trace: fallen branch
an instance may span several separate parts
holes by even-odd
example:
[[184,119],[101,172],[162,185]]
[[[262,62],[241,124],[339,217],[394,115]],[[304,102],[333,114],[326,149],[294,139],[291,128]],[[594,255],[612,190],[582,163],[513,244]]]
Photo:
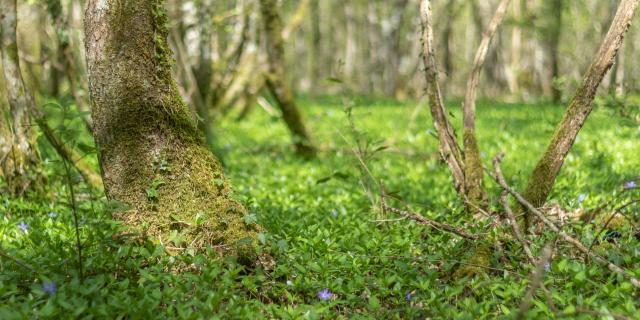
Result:
[[473,234],[467,233],[467,232],[458,228],[428,219],[416,213],[408,211],[398,209],[390,206],[383,202],[382,205],[383,209],[395,213],[404,217],[415,221],[420,224],[425,225],[447,232],[455,234],[466,239],[473,240],[478,240],[480,236]]
[[614,211],[605,223],[600,229],[592,241],[588,249],[589,249],[590,252],[592,248],[593,247],[600,237],[601,235],[615,217],[619,214],[625,218],[625,219],[630,220],[629,218],[622,214],[620,210],[621,210],[627,207],[640,201],[640,200],[634,200],[629,202],[628,202],[617,208]]
[[533,264],[537,263],[521,231],[517,221],[513,212],[509,204],[507,198],[508,194],[505,190],[502,194],[500,199],[503,206],[507,215],[508,220],[513,230],[514,235],[516,239],[520,242],[529,260]]
[[532,301],[536,291],[543,285],[543,277],[546,270],[545,265],[550,261],[552,253],[551,246],[547,245],[544,249],[541,256],[536,265],[536,267],[533,271],[530,278],[530,284],[526,294],[521,303],[518,314],[516,316],[516,320],[525,319],[525,316],[530,307]]
[[493,178],[503,189],[509,193],[523,206],[531,213],[541,220],[549,228],[560,236],[567,242],[571,244],[581,252],[599,262],[607,266],[608,269],[628,279],[636,288],[640,288],[640,282],[633,274],[610,262],[604,258],[592,252],[579,241],[560,229],[540,211],[536,208],[521,195],[512,189],[507,183],[500,169],[500,163],[504,155],[505,154],[498,154],[493,160],[495,171],[495,175]]

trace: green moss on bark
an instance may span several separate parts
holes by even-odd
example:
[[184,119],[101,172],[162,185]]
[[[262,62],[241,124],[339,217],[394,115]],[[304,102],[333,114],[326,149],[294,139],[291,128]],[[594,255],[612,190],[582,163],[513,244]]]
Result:
[[466,205],[468,213],[477,213],[481,209],[485,210],[488,205],[486,192],[483,187],[483,183],[484,173],[478,145],[473,132],[466,128],[463,133],[465,164],[465,190],[468,203]]
[[[258,230],[258,226],[245,224],[246,209],[233,196],[230,185],[225,179],[222,168],[205,145],[171,75],[172,53],[167,44],[168,23],[163,1],[123,1],[113,0],[104,21],[108,26],[109,33],[103,51],[87,54],[98,59],[89,59],[93,87],[95,135],[104,174],[105,189],[109,197],[128,205],[128,209],[115,214],[116,218],[121,220],[132,229],[156,239],[170,249],[178,251],[188,247],[199,248],[214,246],[223,252],[237,254],[245,261],[251,261],[255,256],[254,240]],[[88,43],[100,39],[89,31]],[[90,14],[96,11],[86,10]]]
[[466,259],[454,273],[453,276],[454,279],[459,279],[467,277],[474,277],[478,275],[486,273],[487,269],[491,266],[491,262],[493,254],[492,245],[488,242],[483,241],[476,244],[472,249]]

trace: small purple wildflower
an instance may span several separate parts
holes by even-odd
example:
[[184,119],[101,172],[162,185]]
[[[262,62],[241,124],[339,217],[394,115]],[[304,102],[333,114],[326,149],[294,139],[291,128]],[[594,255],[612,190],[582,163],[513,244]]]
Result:
[[624,184],[624,189],[632,189],[637,188],[637,184],[636,181],[632,180],[633,181],[629,181]]
[[336,218],[338,215],[338,213],[334,208],[331,212],[332,217]]
[[410,302],[412,299],[412,294],[411,292],[407,292],[405,296],[405,300],[408,302]]
[[548,272],[551,270],[551,266],[550,262],[545,262],[544,266],[543,266],[545,271]]
[[317,296],[320,300],[325,301],[327,301],[333,297],[333,293],[330,292],[328,288],[327,290],[326,288],[318,292]]
[[578,203],[579,203],[583,202],[586,198],[587,196],[584,194],[580,194],[578,198]]
[[43,284],[42,289],[41,289],[43,292],[48,294],[51,295],[55,294],[57,290],[57,287],[55,283],[50,281],[45,281]]
[[22,222],[19,223],[17,227],[25,233],[28,231],[29,227],[27,224],[22,221]]
[[58,213],[54,212],[49,212],[48,215],[48,217],[52,218],[56,218],[58,215]]

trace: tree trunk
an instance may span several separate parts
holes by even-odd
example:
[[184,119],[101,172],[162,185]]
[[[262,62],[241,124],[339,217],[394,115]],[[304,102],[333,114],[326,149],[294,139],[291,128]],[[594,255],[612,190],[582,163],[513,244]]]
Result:
[[311,92],[312,94],[316,94],[319,92],[317,87],[320,79],[320,66],[322,54],[320,20],[320,13],[319,0],[311,0],[310,6],[311,40],[311,52],[309,52],[309,73]]
[[4,74],[5,85],[11,114],[13,131],[12,146],[9,156],[12,161],[5,161],[4,173],[7,184],[11,192],[16,195],[21,194],[35,181],[34,173],[40,162],[39,155],[36,144],[36,136],[32,129],[29,112],[30,106],[34,105],[33,97],[27,91],[21,73],[18,52],[16,31],[17,23],[17,11],[16,0],[0,0],[0,49]]
[[13,137],[11,133],[10,126],[7,120],[8,110],[5,105],[4,101],[0,101],[0,177],[5,177],[6,175],[5,170],[6,172],[7,168],[10,174],[13,167],[13,162],[10,156],[13,145]]
[[[457,6],[456,0],[449,0],[445,8],[446,13],[448,16],[446,20],[442,38],[443,56],[444,62],[443,60],[444,73],[447,80],[453,75],[454,68],[453,53],[451,49],[451,43],[453,40],[453,29],[454,23],[459,14],[461,10],[460,7],[462,6]],[[445,84],[443,85],[443,89],[445,96],[449,86],[447,84],[451,81],[445,81]]]
[[465,184],[467,207],[469,212],[477,212],[478,208],[486,209],[488,205],[486,193],[482,185],[484,174],[475,128],[477,88],[483,66],[490,48],[490,44],[492,39],[496,33],[506,14],[510,0],[501,0],[495,13],[484,33],[474,59],[474,64],[467,83],[467,89],[463,106],[464,126],[463,132],[465,171]]
[[560,77],[559,60],[559,48],[563,14],[562,15],[563,5],[563,0],[551,0],[549,11],[550,11],[552,20],[549,27],[548,42],[548,46],[551,69],[550,77],[549,81],[551,85],[552,101],[556,103],[560,102],[562,93],[559,87],[554,82]]
[[521,70],[521,63],[522,33],[523,15],[524,9],[523,0],[515,0],[513,6],[514,18],[515,22],[513,26],[511,37],[511,42],[510,63],[507,74],[507,82],[511,94],[517,96],[519,93],[519,78]]
[[396,0],[392,2],[391,14],[389,21],[389,29],[385,31],[383,30],[385,41],[385,47],[386,59],[384,76],[385,80],[384,87],[384,92],[387,97],[395,97],[399,87],[399,82],[398,82],[400,66],[400,59],[402,55],[401,48],[401,39],[403,35],[401,30],[405,17],[408,0]]
[[[164,244],[171,242],[170,233],[176,229],[185,240],[184,244],[198,248],[208,245],[219,245],[223,250],[249,259],[253,259],[252,241],[256,234],[255,227],[242,220],[247,210],[233,198],[230,184],[224,177],[222,168],[205,145],[171,75],[172,54],[167,45],[168,21],[163,0],[88,0],[85,16],[85,32],[88,70],[94,122],[94,136],[98,147],[105,188],[108,198],[127,204],[131,208],[115,216],[134,229],[157,238]],[[181,246],[177,240],[171,246]]]
[[[79,87],[82,82],[78,80],[79,75],[76,66],[76,59],[72,50],[70,40],[70,29],[68,23],[63,14],[60,0],[51,0],[47,2],[47,8],[51,19],[55,25],[55,32],[59,48],[58,49],[65,74],[69,82],[69,91],[76,105],[87,130],[92,131],[92,121],[88,113],[90,110],[84,97],[82,97],[78,89],[85,89]],[[81,90],[85,92],[86,90]]]
[[435,59],[435,53],[433,36],[431,8],[429,0],[420,0],[421,28],[422,26],[421,39],[423,47],[422,56],[425,69],[425,75],[427,86],[427,93],[429,97],[429,102],[434,125],[439,139],[439,149],[441,157],[448,165],[453,177],[454,186],[459,194],[465,194],[465,187],[464,166],[462,152],[457,142],[453,128],[448,119],[438,81],[438,71]]
[[310,157],[314,156],[316,151],[311,141],[311,137],[307,130],[303,121],[302,116],[295,102],[292,91],[289,84],[286,79],[286,74],[284,54],[284,42],[282,36],[282,21],[278,9],[277,0],[260,0],[260,6],[266,35],[267,51],[269,69],[269,73],[267,77],[267,86],[271,92],[282,112],[283,118],[293,137],[293,141],[296,153],[305,157]]
[[[73,165],[87,183],[94,188],[99,188],[101,184],[101,179],[86,161],[86,159],[64,144],[47,122],[45,115],[36,105],[33,97],[25,86],[20,69],[16,37],[16,22],[15,18],[16,4],[15,0],[0,0],[3,11],[9,14],[2,16],[2,50],[5,78],[14,124],[14,147],[11,153],[14,166],[14,173],[19,174],[17,188],[12,188],[19,193],[30,183],[36,171],[35,167],[39,161],[34,138],[29,120],[33,120],[40,128],[45,137],[63,159]],[[7,179],[10,183],[15,176],[9,175]]]
[[345,27],[345,44],[344,67],[344,77],[348,79],[353,79],[354,77],[356,65],[357,45],[356,40],[356,16],[355,12],[354,4],[350,2],[346,2],[344,5]]
[[530,177],[524,196],[534,207],[541,207],[545,202],[553,186],[565,159],[571,148],[579,132],[593,109],[593,102],[598,88],[602,80],[611,67],[618,51],[622,44],[625,34],[629,27],[640,0],[622,0],[610,28],[592,62],[580,86],[577,90],[562,120],[556,129],[553,137],[544,154],[538,162]]

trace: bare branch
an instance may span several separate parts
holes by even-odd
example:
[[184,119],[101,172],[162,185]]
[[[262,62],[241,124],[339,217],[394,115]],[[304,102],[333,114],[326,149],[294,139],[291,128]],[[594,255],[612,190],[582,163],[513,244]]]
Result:
[[519,311],[516,316],[516,320],[525,319],[526,312],[529,310],[531,303],[537,289],[540,288],[543,283],[543,278],[545,271],[545,266],[549,261],[551,257],[552,253],[551,245],[547,245],[543,250],[542,255],[538,261],[535,268],[532,273],[531,276],[529,288],[522,302],[521,302]]
[[609,270],[622,276],[628,279],[636,288],[640,288],[640,282],[633,274],[610,262],[604,258],[594,253],[590,252],[588,248],[584,246],[581,242],[564,232],[521,195],[512,189],[507,183],[500,169],[500,163],[503,157],[502,153],[493,159],[494,168],[496,169],[494,179],[502,188],[516,198],[518,202],[542,221],[549,228],[560,236],[567,242],[571,244],[581,252],[599,262],[607,266]]
[[421,42],[422,40],[422,56],[425,69],[425,74],[430,107],[434,125],[439,139],[439,150],[442,158],[448,165],[453,177],[454,186],[458,193],[465,194],[464,179],[464,166],[462,152],[457,142],[453,128],[448,119],[438,81],[438,70],[435,61],[434,38],[433,33],[430,0],[421,0],[420,7],[420,12],[422,31]]
[[521,244],[529,260],[532,264],[536,263],[535,259],[521,231],[517,221],[513,212],[511,209],[507,198],[508,194],[506,191],[501,194],[501,202],[504,208],[507,215],[508,220],[513,230],[514,235]]

